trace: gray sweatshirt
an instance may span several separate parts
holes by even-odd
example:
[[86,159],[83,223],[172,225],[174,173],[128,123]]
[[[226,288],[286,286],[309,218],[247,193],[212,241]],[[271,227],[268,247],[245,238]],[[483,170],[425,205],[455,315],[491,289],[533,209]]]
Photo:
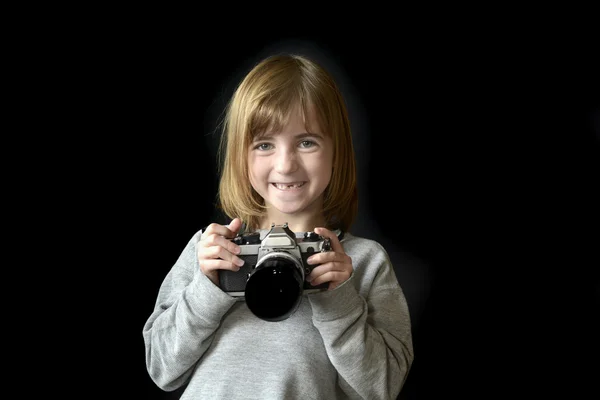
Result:
[[201,272],[196,255],[196,246],[201,234],[199,230],[187,244],[160,287],[154,310],[143,327],[147,370],[152,380],[163,390],[172,391],[187,385],[180,399],[245,399],[324,399],[396,399],[405,381],[413,360],[413,350],[409,310],[386,250],[377,242],[346,233],[341,243],[346,253],[351,257],[354,270],[349,280],[333,290],[303,295],[298,309],[287,319],[275,322],[261,320],[250,311],[244,302],[225,293]]

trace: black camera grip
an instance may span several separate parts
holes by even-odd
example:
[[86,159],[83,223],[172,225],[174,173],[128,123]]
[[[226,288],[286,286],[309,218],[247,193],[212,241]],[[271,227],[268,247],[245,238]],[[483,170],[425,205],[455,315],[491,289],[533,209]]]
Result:
[[[312,251],[306,251],[308,252],[301,253],[303,264],[305,268],[305,277],[309,275],[315,267],[319,265],[312,265],[308,264],[307,259],[316,252]],[[329,281],[316,286],[311,285],[309,282],[305,281],[303,290],[312,289],[327,289],[329,285]]]
[[219,270],[219,286],[226,292],[243,292],[245,289],[248,276],[252,271],[257,262],[258,256],[256,255],[244,255],[239,257],[245,261],[244,265],[240,269],[239,271],[223,270]]

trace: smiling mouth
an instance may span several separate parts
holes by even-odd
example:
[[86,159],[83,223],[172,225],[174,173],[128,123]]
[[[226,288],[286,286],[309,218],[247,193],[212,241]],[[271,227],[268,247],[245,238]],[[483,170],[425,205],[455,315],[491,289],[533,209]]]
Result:
[[280,190],[292,190],[297,189],[303,186],[306,182],[296,182],[294,183],[284,183],[286,184],[278,183],[271,183],[271,185]]

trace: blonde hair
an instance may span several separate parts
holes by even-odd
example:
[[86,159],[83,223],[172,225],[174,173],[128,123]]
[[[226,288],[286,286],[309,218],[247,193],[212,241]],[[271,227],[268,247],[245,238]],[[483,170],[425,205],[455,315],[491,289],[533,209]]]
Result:
[[323,67],[303,56],[290,54],[270,56],[255,65],[240,83],[227,106],[219,150],[219,172],[221,176],[218,192],[218,205],[229,218],[239,217],[246,225],[246,229],[251,231],[259,228],[260,221],[266,214],[264,200],[252,187],[249,177],[247,151],[255,136],[270,130],[282,130],[295,107],[299,106],[306,122],[309,111],[314,113],[324,134],[332,138],[333,146],[333,167],[331,180],[324,193],[323,213],[329,229],[348,230],[355,219],[358,202],[355,159],[349,120],[344,100],[334,80]]

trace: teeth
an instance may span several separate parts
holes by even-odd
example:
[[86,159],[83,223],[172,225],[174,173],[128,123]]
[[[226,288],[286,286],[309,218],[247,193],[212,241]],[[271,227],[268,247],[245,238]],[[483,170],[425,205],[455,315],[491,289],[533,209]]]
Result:
[[281,190],[286,190],[294,188],[298,188],[302,186],[303,186],[304,183],[288,184],[273,183],[274,186]]

